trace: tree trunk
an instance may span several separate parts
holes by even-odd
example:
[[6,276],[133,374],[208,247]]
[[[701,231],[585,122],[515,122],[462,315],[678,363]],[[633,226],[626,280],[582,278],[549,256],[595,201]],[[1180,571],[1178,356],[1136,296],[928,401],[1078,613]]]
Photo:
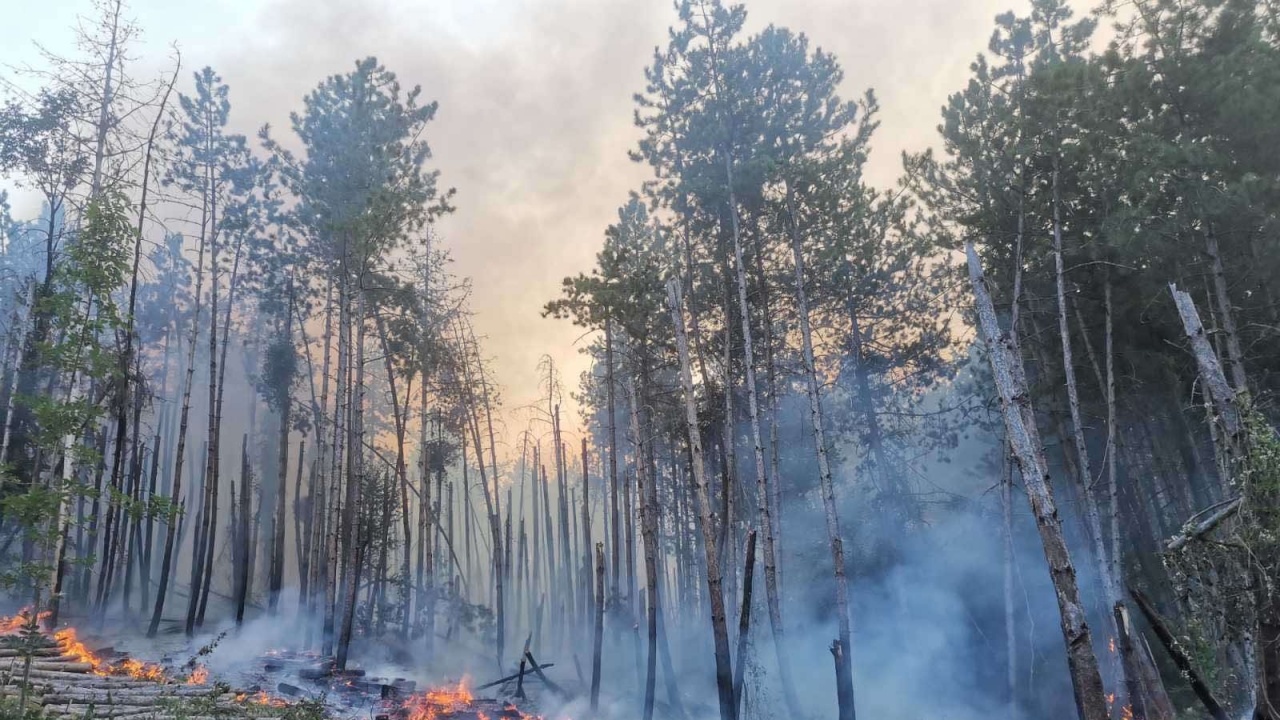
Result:
[[749,641],[750,617],[756,545],[756,530],[748,530],[743,576],[741,605],[739,617],[738,637],[733,687],[736,712],[741,715],[745,661]]
[[1248,390],[1247,377],[1244,365],[1242,347],[1235,318],[1235,311],[1231,302],[1223,264],[1216,234],[1207,226],[1204,230],[1206,250],[1211,262],[1212,292],[1213,304],[1217,305],[1217,315],[1221,319],[1233,388],[1237,392],[1244,392]]
[[641,519],[641,532],[644,545],[646,584],[646,614],[648,646],[644,687],[642,720],[652,720],[654,708],[657,665],[657,619],[658,607],[657,548],[656,493],[655,478],[646,477],[646,463],[640,460],[644,455],[644,440],[647,435],[647,428],[642,423],[639,407],[643,401],[637,394],[634,378],[627,376],[632,439],[636,460],[636,472]]
[[363,556],[363,540],[360,530],[360,515],[362,487],[364,480],[364,424],[363,415],[365,396],[364,377],[365,355],[365,301],[362,275],[357,280],[354,316],[351,321],[355,324],[353,396],[351,402],[351,426],[347,440],[348,445],[346,506],[344,510],[347,577],[344,587],[343,612],[335,656],[335,667],[340,670],[346,670]]
[[620,530],[619,487],[617,468],[617,444],[614,365],[611,322],[606,320],[605,327],[606,399],[609,425],[608,430],[608,439],[611,524],[609,530],[611,538],[611,584],[610,595],[614,602],[618,601],[620,589],[620,572],[621,540]]
[[788,212],[796,286],[797,307],[801,333],[806,391],[809,400],[810,420],[814,435],[821,492],[835,580],[840,652],[836,663],[837,671],[844,673],[837,676],[837,691],[840,720],[854,720],[856,715],[851,654],[851,619],[842,538],[834,492],[834,485],[825,437],[825,429],[805,284],[805,269],[802,241],[795,206],[793,190],[788,182],[787,192]]
[[236,594],[235,621],[238,627],[243,624],[244,615],[249,587],[250,555],[250,516],[252,511],[251,490],[252,481],[248,447],[248,434],[242,440],[240,491],[236,538],[233,544],[236,555],[235,567],[237,575],[235,586]]
[[764,569],[766,598],[785,702],[792,714],[797,714],[799,705],[795,692],[788,658],[777,583],[777,559],[775,553],[773,530],[774,526],[771,516],[769,483],[765,461],[760,421],[760,412],[756,382],[751,322],[746,280],[746,272],[733,185],[732,164],[726,156],[726,172],[728,179],[731,227],[734,251],[738,300],[743,340],[748,406],[757,479],[757,499],[761,527],[764,531]]
[[599,709],[599,699],[601,679],[601,665],[604,611],[604,577],[605,573],[603,541],[595,544],[595,570],[596,582],[593,649],[590,701],[591,713],[596,714]]
[[[1094,487],[1092,469],[1085,437],[1070,335],[1068,311],[1066,300],[1062,231],[1060,212],[1058,159],[1055,155],[1052,178],[1053,206],[1053,246],[1059,331],[1068,402],[1072,425],[1072,440],[1078,462],[1079,481],[1085,502],[1084,507],[1087,527],[1091,538],[1108,610],[1123,601],[1119,589],[1118,566],[1114,564],[1112,555],[1108,554],[1103,534],[1099,508]],[[1124,666],[1117,655],[1110,654],[1115,702],[1121,706],[1127,704]],[[1106,616],[1111,639],[1117,636],[1113,616],[1109,611]]]
[[697,504],[705,553],[707,584],[712,616],[712,627],[715,649],[716,677],[721,720],[736,720],[737,716],[733,688],[731,662],[717,546],[703,462],[703,452],[689,358],[688,341],[686,337],[680,289],[674,280],[667,285],[669,306],[673,321],[681,367],[681,378],[685,409],[685,424],[689,443]]
[[164,607],[172,564],[178,516],[176,504],[181,493],[181,484],[195,368],[195,362],[204,274],[204,235],[203,230],[197,252],[195,303],[192,315],[186,372],[178,431],[175,466],[173,477],[173,490],[170,498],[171,508],[166,523],[166,537],[161,563],[160,582],[157,590],[156,603],[148,629],[147,637],[154,638],[157,634]]
[[1065,542],[1049,482],[1048,466],[1040,442],[1021,359],[1016,355],[1008,335],[1000,330],[978,256],[971,243],[966,245],[971,283],[974,291],[978,317],[1001,402],[1005,425],[1019,466],[1030,505],[1037,523],[1059,606],[1063,636],[1079,714],[1082,720],[1107,720],[1108,709],[1090,633],[1080,601],[1074,568]]

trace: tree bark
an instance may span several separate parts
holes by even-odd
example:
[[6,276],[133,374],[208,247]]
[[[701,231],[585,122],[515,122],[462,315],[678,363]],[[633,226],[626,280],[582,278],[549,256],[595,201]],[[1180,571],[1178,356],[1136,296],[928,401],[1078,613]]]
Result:
[[738,639],[736,653],[736,664],[734,670],[734,692],[736,712],[741,715],[745,661],[748,648],[750,625],[750,615],[756,548],[756,530],[748,530],[743,575],[741,606],[739,616]]
[[736,720],[737,716],[733,688],[731,663],[717,545],[707,487],[697,409],[689,360],[689,349],[685,329],[680,288],[674,280],[667,284],[669,306],[673,321],[681,368],[681,378],[685,409],[685,424],[689,443],[697,504],[705,554],[707,587],[712,614],[712,627],[715,649],[716,678],[721,720]]
[[601,679],[602,641],[603,636],[605,567],[603,541],[595,544],[595,565],[596,587],[592,668],[590,696],[590,707],[593,714],[598,712]]
[[796,287],[797,307],[801,334],[806,390],[809,402],[809,414],[815,442],[820,487],[831,554],[835,584],[840,653],[836,659],[837,677],[837,690],[840,720],[855,720],[856,710],[850,651],[852,646],[850,609],[842,537],[834,492],[834,485],[826,443],[824,423],[805,283],[805,268],[802,242],[792,189],[788,183],[787,191],[788,213]]
[[615,379],[611,321],[606,320],[605,327],[606,399],[608,407],[608,422],[610,502],[611,522],[609,530],[611,538],[611,597],[617,602],[620,590],[620,572],[621,540],[620,529],[619,486],[617,470],[617,439],[616,424]]
[[777,584],[777,559],[775,553],[773,532],[774,526],[771,516],[769,483],[765,461],[760,419],[760,412],[754,364],[754,355],[744,256],[740,235],[739,224],[733,185],[732,162],[726,157],[726,174],[728,179],[731,227],[734,251],[738,300],[743,340],[749,417],[751,428],[757,479],[757,500],[761,527],[764,531],[764,569],[766,597],[784,697],[787,706],[795,715],[799,706],[791,676]]
[[[1066,301],[1058,160],[1055,155],[1053,162],[1052,184],[1053,202],[1053,246],[1059,331],[1068,402],[1072,425],[1071,437],[1078,461],[1078,469],[1087,527],[1093,543],[1095,556],[1106,599],[1105,607],[1110,608],[1123,601],[1119,588],[1118,566],[1112,560],[1118,557],[1118,546],[1114,556],[1108,553],[1104,538],[1088,449],[1085,437],[1070,335],[1068,309]],[[1110,657],[1114,679],[1113,690],[1116,705],[1127,705],[1125,670],[1118,656],[1112,653]],[[1114,615],[1106,613],[1111,638],[1116,637],[1117,630],[1114,626]],[[1108,399],[1112,399],[1113,391],[1109,389]]]
[[1217,308],[1217,315],[1221,319],[1233,388],[1237,392],[1246,392],[1248,388],[1241,343],[1235,317],[1235,311],[1231,302],[1223,264],[1216,234],[1207,226],[1204,230],[1206,250],[1211,262],[1212,292],[1213,301]]
[[641,459],[645,453],[644,441],[647,431],[639,411],[642,400],[638,395],[634,378],[627,376],[632,440],[636,460],[636,473],[641,519],[641,529],[645,553],[647,635],[648,639],[642,720],[651,720],[654,710],[657,664],[657,627],[658,599],[656,495],[655,479],[648,476],[646,465]]
[[1061,624],[1078,711],[1082,720],[1107,720],[1108,710],[1097,660],[1091,645],[1091,636],[1080,600],[1074,568],[1065,541],[1049,481],[1048,467],[1039,438],[1021,359],[1016,354],[1008,335],[1000,329],[979,259],[970,242],[966,250],[978,317],[1000,399],[1007,432],[1019,466],[1030,505],[1039,530],[1060,610]]

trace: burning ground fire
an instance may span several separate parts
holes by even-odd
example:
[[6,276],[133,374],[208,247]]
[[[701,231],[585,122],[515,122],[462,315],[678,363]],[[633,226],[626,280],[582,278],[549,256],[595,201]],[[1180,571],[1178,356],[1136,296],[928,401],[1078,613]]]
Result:
[[118,675],[159,682],[167,681],[168,677],[161,666],[129,658],[113,665],[94,654],[78,638],[75,628],[65,628],[54,633],[54,638],[64,655],[76,658],[79,662],[85,662],[91,664],[93,673],[102,676]]
[[264,691],[259,691],[256,693],[237,693],[235,697],[235,701],[280,708],[289,706],[289,703],[282,699],[271,696]]
[[544,720],[539,716],[532,716],[520,711],[510,703],[503,703],[500,711],[493,716],[476,707],[476,700],[463,680],[456,687],[435,689],[411,695],[401,704],[400,711],[405,720],[439,720],[457,717],[465,713],[471,714],[478,720],[495,720],[499,718],[525,720]]
[[[171,680],[162,666],[131,658],[125,658],[116,663],[110,663],[92,651],[79,639],[75,628],[68,627],[53,632],[53,640],[63,655],[89,665],[91,673],[100,676],[123,676],[165,684]],[[30,608],[25,608],[13,616],[0,618],[0,636],[17,634],[30,624]],[[196,667],[185,682],[191,685],[202,685],[208,683],[209,675],[207,668]],[[46,621],[51,615],[48,611],[40,612],[36,619],[38,623]]]
[[[401,679],[390,685],[379,679],[369,680],[347,680],[345,686],[358,693],[382,692],[382,706],[389,720],[543,720],[542,716],[533,715],[520,711],[514,704],[490,698],[475,698],[465,680],[457,684],[405,695],[404,689],[411,690],[412,682],[405,683],[410,688],[401,688]],[[52,639],[59,655],[78,664],[78,671],[100,676],[121,676],[163,684],[209,685],[211,681],[210,671],[205,666],[195,666],[187,677],[171,676],[162,665],[129,658],[110,661],[89,649],[78,636],[75,628],[66,627],[53,632]],[[247,691],[226,694],[225,700],[239,704],[281,708],[290,707],[289,701],[254,687]],[[18,634],[33,624],[29,608],[12,617],[0,617],[0,636]],[[283,660],[305,656],[314,661],[312,654],[273,650],[266,653],[278,669]],[[36,622],[46,621],[49,613],[41,613]],[[326,673],[327,683],[333,679]]]

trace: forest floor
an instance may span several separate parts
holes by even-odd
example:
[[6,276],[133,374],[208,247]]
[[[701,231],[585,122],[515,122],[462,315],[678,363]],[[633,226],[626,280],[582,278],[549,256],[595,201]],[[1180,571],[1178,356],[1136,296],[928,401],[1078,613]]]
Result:
[[413,666],[382,663],[364,669],[356,657],[345,672],[333,670],[331,661],[315,653],[278,648],[246,653],[244,643],[222,631],[199,647],[170,623],[155,640],[123,627],[107,632],[82,619],[83,636],[73,623],[51,633],[32,629],[18,616],[0,619],[0,718],[79,720],[90,717],[138,720],[317,720],[361,717],[382,720],[535,720],[537,701],[534,674],[527,673],[523,683],[514,680],[476,689],[468,678],[433,686]]

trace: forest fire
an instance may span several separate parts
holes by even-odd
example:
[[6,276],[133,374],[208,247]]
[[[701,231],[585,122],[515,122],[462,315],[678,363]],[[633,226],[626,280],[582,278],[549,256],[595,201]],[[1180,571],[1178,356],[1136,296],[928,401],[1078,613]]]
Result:
[[197,666],[190,674],[185,682],[188,685],[203,685],[208,683],[209,679],[209,670],[203,666]]
[[412,695],[404,701],[402,708],[406,714],[406,720],[435,720],[441,717],[458,713],[469,709],[474,701],[474,697],[467,687],[465,681],[460,683],[454,688],[435,689]]
[[168,679],[162,666],[130,658],[125,659],[116,664],[108,663],[91,651],[79,640],[75,629],[68,627],[54,632],[54,638],[64,655],[75,658],[81,662],[89,663],[94,674],[105,676],[115,675],[132,677],[138,679],[162,682]]
[[446,718],[473,717],[477,720],[497,720],[501,718],[523,720],[542,720],[540,716],[534,716],[522,712],[510,702],[502,702],[501,707],[491,714],[483,704],[488,701],[477,700],[468,688],[465,680],[452,687],[438,688],[411,695],[400,706],[400,716],[405,720],[442,720]]
[[[19,612],[12,616],[0,618],[0,635],[10,635],[15,634],[22,630],[30,620],[30,615],[32,608],[29,606],[20,610]],[[36,618],[37,622],[42,622],[48,619],[51,615],[50,611],[41,611]]]
[[288,707],[289,703],[283,699],[274,697],[263,691],[259,691],[255,693],[238,693],[235,697],[236,702],[261,705],[269,707],[278,708]]

